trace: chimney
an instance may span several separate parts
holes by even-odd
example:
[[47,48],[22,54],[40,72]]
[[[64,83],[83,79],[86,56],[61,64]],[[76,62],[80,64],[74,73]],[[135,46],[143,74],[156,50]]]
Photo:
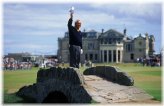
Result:
[[104,33],[104,29],[102,29],[102,35]]
[[124,34],[125,36],[126,34],[126,27],[123,32]]
[[85,32],[85,29],[82,31]]
[[146,38],[148,35],[147,31],[145,34]]

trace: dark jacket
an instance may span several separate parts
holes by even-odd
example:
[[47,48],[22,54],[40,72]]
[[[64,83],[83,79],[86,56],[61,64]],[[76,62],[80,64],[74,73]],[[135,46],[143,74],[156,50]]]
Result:
[[72,45],[80,46],[82,50],[82,35],[81,31],[77,31],[77,29],[76,28],[72,26],[72,21],[73,21],[71,17],[68,22],[69,38],[69,44]]

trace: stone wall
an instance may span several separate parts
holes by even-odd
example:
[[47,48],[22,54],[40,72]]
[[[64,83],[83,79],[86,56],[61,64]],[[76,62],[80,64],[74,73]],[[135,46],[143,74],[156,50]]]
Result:
[[77,84],[81,85],[79,84],[84,84],[84,79],[82,74],[81,74],[79,69],[75,68],[65,68],[57,67],[59,68],[53,67],[49,69],[40,69],[37,74],[37,82],[42,82],[46,81],[50,79],[56,79],[66,81],[72,84]]
[[90,68],[89,68],[85,70],[83,74],[86,75],[96,75],[100,77],[105,78],[107,80],[117,83],[128,86],[132,86],[134,83],[134,82],[133,78],[127,75],[127,73],[121,71],[119,68],[111,66],[98,66]]

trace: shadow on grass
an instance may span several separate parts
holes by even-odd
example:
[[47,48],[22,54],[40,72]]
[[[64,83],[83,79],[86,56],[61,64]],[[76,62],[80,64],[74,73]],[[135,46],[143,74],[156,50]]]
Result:
[[7,93],[7,90],[4,91],[3,102],[5,104],[18,103],[36,103],[34,100],[27,98],[24,99],[16,95],[16,93]]

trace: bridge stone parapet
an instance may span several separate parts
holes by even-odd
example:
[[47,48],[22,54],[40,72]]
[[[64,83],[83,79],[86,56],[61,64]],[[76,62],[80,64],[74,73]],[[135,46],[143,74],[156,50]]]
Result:
[[104,78],[109,81],[110,81],[123,85],[129,86],[133,86],[134,84],[134,79],[126,73],[122,71],[118,68],[113,66],[98,66],[90,68],[89,68],[85,70],[83,74],[86,75],[94,75]]

